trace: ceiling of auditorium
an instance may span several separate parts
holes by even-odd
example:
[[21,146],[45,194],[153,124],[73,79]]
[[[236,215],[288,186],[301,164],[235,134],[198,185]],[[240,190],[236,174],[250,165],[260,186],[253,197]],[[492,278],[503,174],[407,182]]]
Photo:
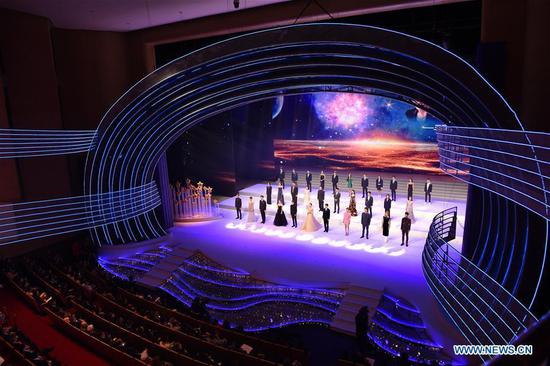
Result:
[[262,6],[290,0],[240,0],[240,9],[234,9],[233,0],[0,0],[0,8],[6,8],[49,18],[53,23],[55,27],[70,29],[102,30],[115,31],[128,31],[140,29],[186,20]]

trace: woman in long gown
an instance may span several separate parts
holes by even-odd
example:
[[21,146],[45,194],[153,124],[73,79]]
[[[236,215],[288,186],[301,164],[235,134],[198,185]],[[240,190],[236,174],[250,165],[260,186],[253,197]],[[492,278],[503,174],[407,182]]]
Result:
[[282,183],[279,183],[278,188],[277,197],[277,201],[279,205],[280,202],[283,206],[285,204],[284,200],[283,187]]
[[304,201],[303,201],[305,206],[307,207],[311,202],[310,193],[309,189],[306,186],[304,196]]
[[256,222],[256,219],[254,211],[254,204],[253,197],[249,197],[248,208],[247,210],[248,212],[247,222],[249,223]]
[[352,181],[352,177],[351,173],[349,173],[347,178],[346,180],[347,184],[347,188],[352,188],[353,186]]
[[352,216],[351,212],[349,208],[346,208],[346,209],[343,215],[343,222],[345,230],[345,235],[348,236],[349,234],[349,228],[351,220],[351,216]]
[[272,186],[270,182],[267,182],[266,191],[266,200],[267,204],[271,204],[272,202]]
[[350,194],[350,202],[348,208],[349,209],[352,216],[356,216],[358,215],[356,207],[355,191],[351,189]]
[[281,202],[278,202],[278,207],[275,216],[273,224],[276,226],[287,226],[288,223],[284,212],[283,210],[283,206]]
[[320,186],[324,191],[325,187],[325,175],[323,171],[321,171],[320,176]]
[[410,199],[412,200],[413,199],[413,195],[414,185],[412,178],[409,178],[408,184],[407,187],[407,199],[411,198]]
[[409,198],[407,201],[405,211],[406,212],[408,213],[412,223],[416,222],[415,221],[414,210],[413,209],[413,203],[412,198]]
[[314,232],[320,229],[322,226],[317,220],[314,216],[314,213],[313,206],[310,202],[307,207],[307,213],[306,218],[303,225],[302,224],[301,230],[307,232]]
[[384,242],[386,243],[388,242],[390,225],[391,221],[390,220],[389,212],[387,211],[386,211],[383,217],[382,224],[382,234],[384,237]]

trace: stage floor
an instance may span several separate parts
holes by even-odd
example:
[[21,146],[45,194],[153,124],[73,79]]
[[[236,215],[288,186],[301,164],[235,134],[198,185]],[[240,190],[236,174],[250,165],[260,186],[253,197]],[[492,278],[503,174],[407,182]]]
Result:
[[[461,341],[454,328],[442,315],[422,273],[421,258],[427,231],[434,215],[445,209],[458,206],[458,220],[457,237],[452,244],[460,251],[466,201],[433,199],[431,205],[416,197],[414,210],[416,219],[410,233],[409,247],[401,246],[400,221],[404,212],[405,198],[399,195],[391,210],[393,220],[388,243],[384,243],[381,231],[381,220],[383,212],[383,199],[375,193],[372,220],[369,239],[360,239],[361,233],[360,216],[352,218],[349,237],[344,235],[341,209],[339,214],[331,214],[330,231],[325,234],[322,229],[311,234],[299,231],[305,215],[303,200],[304,187],[299,187],[299,202],[298,228],[292,228],[289,212],[290,198],[290,189],[286,187],[284,212],[289,222],[288,227],[277,227],[272,224],[277,205],[268,205],[266,225],[259,222],[259,213],[256,209],[256,223],[246,223],[247,212],[243,209],[243,220],[235,220],[234,197],[220,203],[222,219],[210,222],[177,224],[171,231],[173,241],[190,250],[200,250],[211,258],[231,267],[245,270],[257,277],[271,281],[295,286],[344,287],[352,284],[375,289],[386,289],[409,300],[419,308],[435,340],[447,347]],[[265,184],[256,184],[240,191],[245,208],[249,196],[253,196],[257,208],[259,195],[265,193]],[[341,208],[348,206],[349,194],[342,188]],[[332,192],[330,188],[326,192],[332,210]],[[364,201],[359,193],[357,200],[360,212]],[[321,212],[315,210],[316,216],[321,224]],[[316,198],[312,201],[314,207],[318,207]]]

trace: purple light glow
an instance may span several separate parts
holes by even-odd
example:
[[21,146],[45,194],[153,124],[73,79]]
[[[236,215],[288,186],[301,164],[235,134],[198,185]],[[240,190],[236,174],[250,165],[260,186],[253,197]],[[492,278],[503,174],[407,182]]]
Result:
[[368,104],[367,96],[362,94],[346,93],[324,93],[315,95],[314,105],[318,118],[324,122],[327,129],[345,128],[346,129],[363,129],[367,118],[371,114],[371,109]]
[[[319,300],[325,302],[330,303],[338,307],[341,301],[333,300],[327,297],[312,295],[305,293],[299,293],[288,291],[268,291],[264,293],[260,293],[244,296],[228,297],[226,298],[208,294],[196,288],[187,282],[187,281],[176,274],[174,276],[177,280],[177,284],[172,279],[171,283],[180,288],[179,283],[183,284],[191,291],[200,296],[209,298],[211,300],[227,302],[248,300],[263,297],[281,296],[280,299],[285,299],[289,297],[296,297],[298,298]],[[246,289],[246,287],[242,287],[240,288]]]

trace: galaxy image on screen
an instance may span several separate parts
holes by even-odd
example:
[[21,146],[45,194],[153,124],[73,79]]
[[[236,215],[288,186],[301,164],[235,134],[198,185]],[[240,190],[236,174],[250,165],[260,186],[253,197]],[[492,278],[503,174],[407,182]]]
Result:
[[333,170],[352,169],[440,174],[436,137],[433,127],[441,122],[422,109],[408,103],[388,98],[367,94],[326,92],[311,94],[281,97],[275,98],[272,115],[275,132],[274,148],[276,160],[295,166],[310,166]]

